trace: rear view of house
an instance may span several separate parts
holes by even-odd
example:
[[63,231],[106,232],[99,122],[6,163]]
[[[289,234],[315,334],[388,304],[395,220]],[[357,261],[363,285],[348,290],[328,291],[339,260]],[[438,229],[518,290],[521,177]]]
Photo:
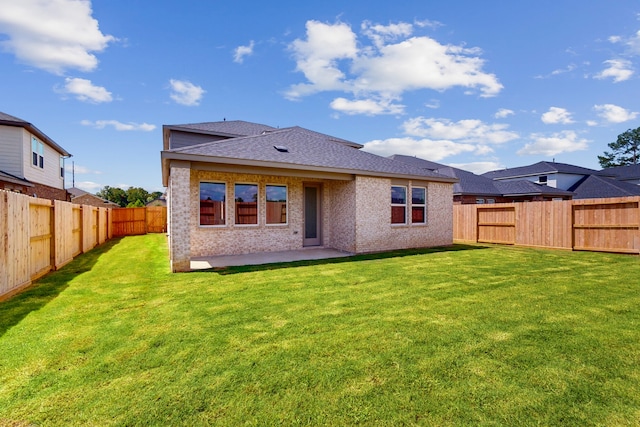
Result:
[[359,253],[452,244],[452,189],[456,179],[362,151],[359,144],[299,127],[275,128],[243,120],[163,126],[164,147],[162,154],[163,184],[168,187],[167,196],[171,264],[173,271],[189,271],[191,257],[240,254],[303,249],[307,247],[327,247],[351,253]]
[[32,124],[16,117],[0,112],[0,189],[22,193],[37,197],[60,200],[69,200],[68,194],[64,188],[64,159],[71,156],[68,152]]

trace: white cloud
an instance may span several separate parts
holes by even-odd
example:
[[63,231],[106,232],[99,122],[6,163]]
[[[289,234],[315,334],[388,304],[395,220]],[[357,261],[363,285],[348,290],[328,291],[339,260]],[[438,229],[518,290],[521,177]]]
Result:
[[450,166],[477,174],[482,174],[486,172],[505,168],[505,166],[498,162],[472,162],[470,163],[451,163]]
[[108,126],[112,126],[115,130],[120,131],[143,131],[147,132],[152,131],[157,127],[151,124],[145,123],[135,123],[131,122],[127,123],[123,123],[115,120],[98,120],[93,122],[88,120],[82,120],[81,124],[85,126],[89,126],[93,127],[97,129],[103,129]]
[[249,45],[247,46],[238,46],[234,51],[234,62],[239,63],[243,63],[245,57],[253,54],[253,49],[255,44],[253,40],[251,40]]
[[100,175],[103,173],[100,171],[95,171],[83,166],[67,161],[66,163],[65,161],[65,171],[69,172],[70,173],[74,172],[76,174],[93,174]]
[[509,116],[513,115],[516,113],[514,111],[509,109],[501,108],[495,113],[494,117],[497,118],[505,118]]
[[601,118],[605,119],[608,123],[620,123],[632,120],[638,117],[639,112],[632,112],[619,106],[612,104],[605,104],[601,105],[595,105],[593,108],[598,114]]
[[608,65],[608,68],[599,73],[595,75],[595,78],[600,79],[612,78],[615,83],[621,82],[629,79],[634,73],[632,65],[630,61],[623,59],[614,59],[608,60],[603,63]]
[[206,91],[200,87],[188,81],[171,79],[169,82],[172,90],[170,96],[176,103],[187,106],[198,106],[203,95]]
[[62,89],[58,89],[59,92],[75,96],[79,100],[85,102],[98,103],[111,102],[113,99],[111,92],[100,86],[95,86],[90,80],[79,78],[65,78],[65,85]]
[[[442,91],[455,87],[466,88],[467,92],[476,91],[483,97],[496,96],[503,87],[495,75],[483,72],[484,61],[479,57],[480,49],[451,45],[443,45],[430,37],[413,35],[414,25],[402,22],[385,26],[364,22],[361,27],[362,33],[371,40],[373,44],[367,44],[356,35],[350,26],[344,23],[328,24],[309,20],[306,25],[306,39],[296,39],[289,47],[296,61],[296,70],[303,73],[307,81],[291,86],[284,96],[290,99],[298,99],[304,96],[324,91],[340,91],[353,95],[356,100],[365,99],[399,100],[403,92],[425,89]],[[364,114],[371,114],[369,109],[364,109]]]
[[534,141],[526,145],[516,153],[519,155],[537,155],[552,156],[561,153],[573,152],[587,149],[589,140],[579,138],[575,131],[562,131],[564,132],[555,133],[550,136],[546,136],[541,134],[532,134],[530,138]]
[[609,42],[614,43],[619,43],[625,45],[629,49],[629,53],[633,55],[640,55],[640,31],[637,31],[635,34],[629,37],[613,36],[609,37]]
[[308,21],[306,25],[307,33],[307,40],[296,39],[289,47],[293,52],[297,65],[296,70],[302,72],[309,82],[293,85],[286,94],[287,98],[293,99],[319,92],[329,90],[340,90],[347,89],[347,85],[343,81],[345,75],[338,67],[337,61],[341,59],[355,58],[358,51],[356,44],[356,36],[347,24],[339,23],[332,25],[326,24],[316,21]]
[[508,125],[504,124],[486,124],[479,120],[461,120],[457,122],[453,122],[447,119],[440,119],[417,117],[405,121],[402,126],[406,135],[435,139],[458,140],[462,142],[477,144],[500,144],[508,142],[518,138],[519,136],[516,132],[508,131]]
[[0,5],[0,32],[7,35],[8,39],[1,41],[0,45],[4,50],[12,53],[22,62],[55,74],[61,74],[67,69],[75,69],[83,71],[93,71],[99,62],[93,52],[102,52],[112,42],[116,40],[113,36],[103,34],[99,28],[98,21],[92,17],[91,1],[85,0],[1,0]]
[[472,144],[458,143],[452,141],[444,140],[416,139],[408,136],[403,138],[393,138],[382,140],[375,140],[365,143],[363,150],[369,152],[386,157],[395,154],[402,154],[415,156],[432,161],[438,161],[446,157],[466,152],[475,152],[476,146]]
[[551,107],[546,113],[542,114],[541,119],[543,123],[548,124],[569,124],[574,122],[572,119],[570,112],[563,108],[555,107]]
[[330,105],[331,108],[339,112],[350,115],[363,114],[367,115],[390,114],[404,114],[404,105],[394,104],[387,100],[381,100],[377,101],[372,99],[360,100],[354,100],[352,101],[341,97],[333,100]]
[[98,191],[105,187],[101,184],[90,181],[80,181],[82,182],[77,182],[75,183],[75,187],[94,194]]

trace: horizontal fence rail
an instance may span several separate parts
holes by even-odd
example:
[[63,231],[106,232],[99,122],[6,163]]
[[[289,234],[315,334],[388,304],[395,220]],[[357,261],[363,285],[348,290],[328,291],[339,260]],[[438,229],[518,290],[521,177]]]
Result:
[[454,205],[454,242],[469,242],[507,244],[522,246],[561,249],[640,254],[640,197],[556,201],[508,203],[488,205]]

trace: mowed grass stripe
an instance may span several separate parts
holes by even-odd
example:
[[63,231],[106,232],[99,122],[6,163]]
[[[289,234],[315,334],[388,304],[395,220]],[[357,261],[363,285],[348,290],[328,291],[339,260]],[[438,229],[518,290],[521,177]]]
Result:
[[449,249],[406,251],[341,259],[180,274],[169,274],[166,243],[162,234],[115,239],[41,280],[34,288],[0,305],[0,423],[30,423],[38,425],[612,425],[637,425],[640,419],[640,321],[639,262],[637,257],[602,253],[548,251],[510,247],[455,246]]

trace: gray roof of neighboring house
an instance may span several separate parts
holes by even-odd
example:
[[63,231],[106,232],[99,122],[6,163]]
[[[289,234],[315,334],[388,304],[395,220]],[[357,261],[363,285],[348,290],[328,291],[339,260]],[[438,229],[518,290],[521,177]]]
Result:
[[544,185],[538,184],[528,180],[517,180],[515,181],[493,181],[496,187],[504,196],[509,197],[532,195],[538,195],[551,197],[556,196],[560,197],[563,196],[573,196],[573,192],[567,191]]
[[640,179],[640,164],[635,164],[631,165],[621,166],[603,169],[600,172],[608,174],[613,175],[620,181],[633,180]]
[[236,165],[263,166],[290,169],[355,174],[368,174],[376,176],[399,177],[454,183],[456,179],[366,152],[345,144],[336,138],[296,126],[277,130],[257,135],[220,140],[161,152],[163,160],[169,159],[221,163]]
[[470,195],[499,196],[502,194],[495,186],[493,180],[464,170],[448,166],[438,163],[411,156],[394,154],[388,158],[404,162],[413,166],[432,171],[447,176],[458,178],[459,182],[454,184],[453,195]]
[[72,188],[67,188],[66,191],[71,194],[72,200],[75,198],[87,195],[91,196],[96,199],[102,200],[104,204],[114,205],[119,207],[120,206],[115,203],[88,192],[75,187],[70,187]]
[[595,170],[568,164],[542,161],[531,165],[487,172],[481,175],[488,178],[495,179],[501,179],[522,177],[535,175],[555,173],[582,175],[587,175],[591,174],[600,175],[609,175],[605,172],[602,172]]
[[43,141],[45,142],[61,154],[66,157],[72,156],[67,151],[55,142],[45,134],[32,124],[23,120],[5,113],[0,112],[0,125],[10,126],[14,126],[23,127]]
[[572,186],[569,190],[575,192],[574,199],[583,199],[598,198],[617,197],[640,196],[640,186],[611,178],[593,175],[590,175],[585,177]]
[[23,185],[30,187],[34,186],[35,185],[26,179],[22,178],[16,176],[0,170],[0,181],[9,182],[16,184]]

